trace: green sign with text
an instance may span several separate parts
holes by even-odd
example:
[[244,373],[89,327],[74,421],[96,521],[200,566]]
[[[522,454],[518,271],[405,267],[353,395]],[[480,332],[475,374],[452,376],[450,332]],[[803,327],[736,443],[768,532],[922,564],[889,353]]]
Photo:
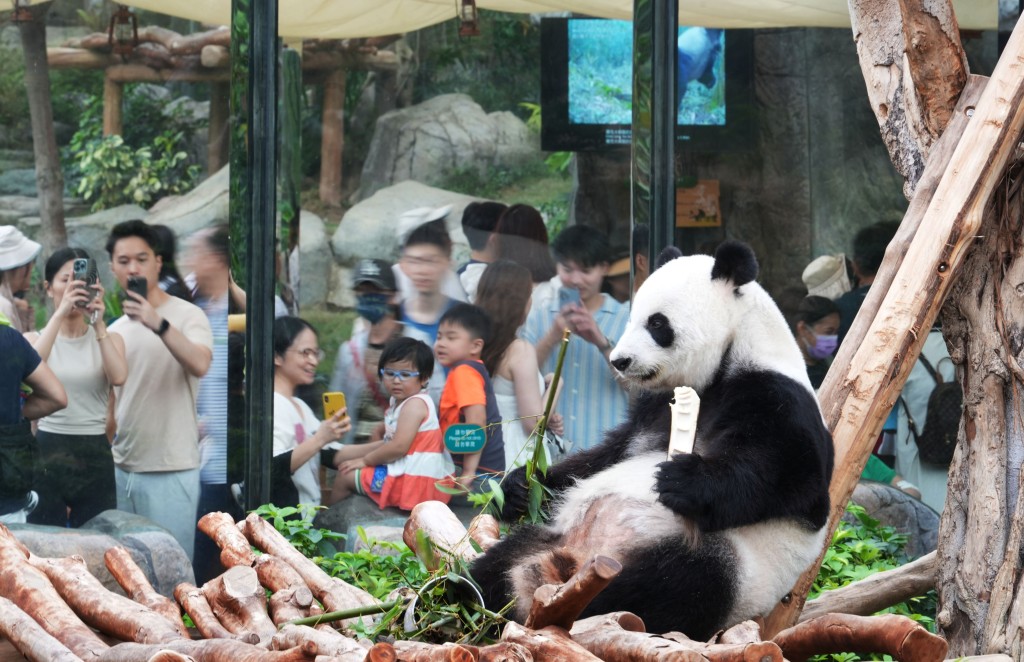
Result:
[[484,428],[474,424],[460,423],[451,426],[444,432],[444,443],[449,452],[456,454],[476,453],[482,450],[486,443],[486,434]]

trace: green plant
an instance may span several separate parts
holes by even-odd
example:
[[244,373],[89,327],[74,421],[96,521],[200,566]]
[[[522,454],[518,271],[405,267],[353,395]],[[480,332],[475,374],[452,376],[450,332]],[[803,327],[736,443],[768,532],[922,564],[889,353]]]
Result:
[[[856,519],[855,525],[841,519],[823,561],[821,568],[809,594],[811,600],[826,591],[841,587],[881,571],[897,568],[908,560],[904,551],[908,540],[907,536],[898,532],[892,527],[882,525],[868,514],[863,507],[851,503],[846,511]],[[936,597],[933,590],[926,595],[903,602],[880,612],[904,615],[933,631],[936,605]],[[843,662],[854,662],[862,659],[881,660],[886,657],[874,657],[862,658],[852,652],[814,658],[820,661]]]
[[321,507],[301,504],[296,507],[278,507],[273,504],[265,504],[253,511],[272,524],[296,549],[309,558],[316,560],[325,557],[331,557],[338,552],[333,542],[346,538],[344,534],[320,528],[313,528],[313,521],[315,514]]
[[6,127],[10,131],[9,135],[13,138],[19,136],[28,136],[29,118],[29,111],[24,79],[24,56],[21,49],[2,47],[0,51],[0,126]]
[[[405,544],[373,540],[369,538],[362,527],[357,527],[358,535],[366,548],[356,552],[338,552],[333,557],[320,559],[319,564],[328,574],[360,587],[382,600],[397,588],[404,586],[411,587],[421,585],[429,578],[429,573],[413,552]],[[372,552],[373,548],[385,550],[390,550],[392,554],[382,555]]]

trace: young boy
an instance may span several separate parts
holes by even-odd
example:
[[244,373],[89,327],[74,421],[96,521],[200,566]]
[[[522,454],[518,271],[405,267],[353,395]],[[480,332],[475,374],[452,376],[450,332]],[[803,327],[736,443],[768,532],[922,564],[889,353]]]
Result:
[[485,312],[477,306],[466,304],[456,304],[441,317],[434,350],[437,361],[448,369],[448,376],[439,407],[442,435],[452,424],[469,423],[485,428],[487,441],[481,452],[454,455],[458,483],[469,491],[478,488],[484,476],[503,473],[505,469],[504,448],[500,417],[489,374],[480,358],[482,350],[490,332],[490,322]]

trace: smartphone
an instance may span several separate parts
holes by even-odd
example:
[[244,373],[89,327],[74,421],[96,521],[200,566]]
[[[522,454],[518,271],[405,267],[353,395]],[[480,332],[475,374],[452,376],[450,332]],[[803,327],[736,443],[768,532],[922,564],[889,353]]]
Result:
[[89,297],[87,301],[79,302],[77,306],[83,308],[96,297],[97,290],[94,286],[98,279],[97,268],[95,262],[86,258],[76,258],[73,263],[73,279],[83,281],[86,285]]
[[581,301],[579,291],[580,290],[572,288],[562,287],[559,290],[559,308],[562,309],[568,304],[580,304]]
[[346,407],[346,401],[344,393],[338,392],[325,392],[322,397],[323,401],[324,419],[326,420],[331,418],[340,410]]
[[138,294],[144,298],[146,298],[148,294],[148,285],[146,277],[136,276],[130,276],[127,281],[127,289]]

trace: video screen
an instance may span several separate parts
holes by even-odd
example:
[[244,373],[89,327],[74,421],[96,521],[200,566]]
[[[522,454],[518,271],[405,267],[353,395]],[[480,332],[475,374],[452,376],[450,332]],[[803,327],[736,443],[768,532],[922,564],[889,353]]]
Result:
[[[617,20],[568,19],[568,116],[570,124],[629,125],[632,120],[632,22]],[[677,55],[679,78],[677,97],[677,124],[693,126],[725,126],[726,120],[725,30],[697,27],[680,27],[677,42]]]

